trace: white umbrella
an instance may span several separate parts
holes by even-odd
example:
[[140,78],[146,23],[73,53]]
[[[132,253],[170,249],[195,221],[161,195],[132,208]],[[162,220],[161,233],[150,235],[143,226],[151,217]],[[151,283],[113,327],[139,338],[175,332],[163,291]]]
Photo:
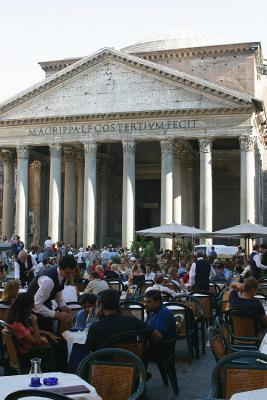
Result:
[[203,236],[207,237],[211,237],[211,233],[207,231],[184,225],[175,223],[171,223],[169,224],[168,224],[156,227],[138,231],[136,233],[140,235],[147,236],[165,238],[190,237],[192,236],[199,237]]
[[249,239],[262,238],[267,236],[267,227],[257,224],[248,223],[238,225],[228,228],[216,231],[212,233],[212,236],[217,237],[225,237],[242,238]]
[[184,237],[211,237],[211,233],[207,231],[184,225],[175,223],[171,223],[165,225],[138,231],[136,233],[143,236],[147,236],[161,238],[172,238],[172,248],[174,252],[174,243],[177,238],[180,237],[184,240]]

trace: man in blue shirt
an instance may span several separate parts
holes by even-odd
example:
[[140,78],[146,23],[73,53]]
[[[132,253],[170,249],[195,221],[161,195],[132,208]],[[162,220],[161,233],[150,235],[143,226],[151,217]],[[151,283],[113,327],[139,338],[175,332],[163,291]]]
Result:
[[151,290],[145,293],[144,302],[146,309],[150,314],[150,315],[147,321],[147,325],[154,330],[153,340],[158,342],[164,339],[171,339],[176,337],[176,324],[175,319],[172,312],[167,308],[163,305],[162,300],[161,293],[157,290]]

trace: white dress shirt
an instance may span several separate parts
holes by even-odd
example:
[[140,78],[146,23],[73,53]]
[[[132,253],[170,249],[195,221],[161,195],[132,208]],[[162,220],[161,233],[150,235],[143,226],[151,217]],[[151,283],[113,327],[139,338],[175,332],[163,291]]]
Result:
[[267,269],[267,265],[261,264],[262,254],[257,254],[253,257],[253,261],[256,263],[257,268],[259,268],[265,270]]
[[[196,270],[196,262],[192,263],[189,273],[189,282],[187,282],[191,285],[189,286],[193,286],[195,282]],[[213,267],[211,265],[210,274],[210,278],[217,275]],[[200,257],[196,259],[199,260],[203,260],[203,257]]]
[[151,272],[145,274],[145,280],[154,280],[155,276],[155,274],[152,270]]
[[[54,287],[54,282],[50,277],[46,276],[42,276],[38,278],[38,282],[39,288],[36,293],[34,297],[34,312],[43,316],[43,317],[54,318],[55,312],[44,305],[44,303],[49,297]],[[55,296],[55,300],[59,307],[62,308],[66,305],[63,296],[63,291],[59,291]],[[57,268],[59,283],[61,284],[64,279],[60,273],[59,268]]]

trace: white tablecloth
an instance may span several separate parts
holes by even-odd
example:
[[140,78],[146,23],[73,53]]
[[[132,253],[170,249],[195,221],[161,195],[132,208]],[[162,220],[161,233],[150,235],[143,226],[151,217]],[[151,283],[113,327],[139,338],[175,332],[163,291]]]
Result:
[[263,388],[265,389],[261,389],[250,391],[239,393],[234,394],[231,398],[230,400],[263,400],[267,399],[267,388]]
[[[65,387],[70,386],[83,385],[87,387],[90,391],[90,393],[80,394],[68,396],[70,399],[81,400],[101,400],[101,397],[97,393],[94,387],[90,385],[76,375],[72,374],[67,374],[59,372],[53,372],[49,373],[44,373],[43,378],[51,376],[57,376],[59,384],[54,387]],[[29,385],[30,383],[30,375],[18,375],[14,376],[8,376],[0,377],[0,396],[1,400],[5,399],[6,396],[11,393],[18,390],[23,390],[30,389]],[[41,400],[45,398],[30,397],[24,399],[35,400]],[[37,389],[49,389],[49,387],[44,385]]]

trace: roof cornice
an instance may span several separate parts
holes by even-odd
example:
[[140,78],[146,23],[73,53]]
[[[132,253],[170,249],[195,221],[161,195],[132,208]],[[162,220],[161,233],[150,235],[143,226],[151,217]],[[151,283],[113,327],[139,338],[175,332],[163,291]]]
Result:
[[[0,114],[3,114],[16,107],[59,85],[65,81],[102,62],[112,60],[123,63],[132,67],[137,68],[141,71],[146,72],[177,83],[185,88],[202,91],[211,97],[219,99],[226,100],[234,106],[240,106],[249,105],[254,102],[254,98],[248,95],[188,74],[169,67],[165,66],[131,55],[108,48],[104,48],[93,54],[84,58],[28,88],[17,95],[0,104]],[[259,99],[258,104],[262,103]]]
[[61,123],[82,123],[92,121],[109,121],[138,119],[138,120],[151,118],[155,119],[175,117],[183,118],[188,117],[208,117],[236,115],[250,115],[255,110],[251,107],[226,108],[202,109],[194,109],[172,110],[133,112],[127,112],[103,114],[76,115],[70,116],[40,117],[42,118],[30,118],[11,120],[0,120],[0,126],[15,126],[44,124]]

